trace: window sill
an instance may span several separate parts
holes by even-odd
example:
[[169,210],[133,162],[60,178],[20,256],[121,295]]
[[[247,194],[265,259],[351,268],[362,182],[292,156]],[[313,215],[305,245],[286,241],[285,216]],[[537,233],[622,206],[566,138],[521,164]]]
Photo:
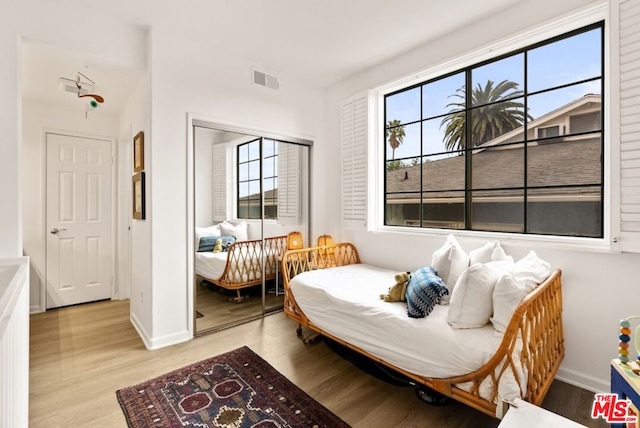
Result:
[[451,234],[458,238],[487,241],[490,240],[497,240],[504,244],[510,245],[541,248],[550,248],[556,250],[577,251],[595,253],[620,253],[619,243],[610,241],[605,238],[585,238],[556,236],[515,234],[509,233],[472,231],[447,229],[421,228],[397,227],[381,226],[376,229],[370,231],[370,233],[391,236],[408,236],[406,235],[433,237],[445,237]]

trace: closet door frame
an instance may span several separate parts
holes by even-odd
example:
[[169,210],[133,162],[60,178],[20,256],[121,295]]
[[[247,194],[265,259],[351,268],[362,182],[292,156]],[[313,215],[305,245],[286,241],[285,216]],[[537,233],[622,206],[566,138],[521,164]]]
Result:
[[[255,128],[223,121],[196,114],[187,113],[187,229],[186,233],[187,247],[187,282],[188,286],[187,307],[189,336],[193,338],[196,334],[195,287],[195,257],[193,249],[195,248],[195,170],[194,161],[195,143],[194,126],[235,133],[259,136],[263,138],[301,145],[308,148],[306,165],[307,185],[304,190],[310,191],[312,173],[311,168],[313,139],[306,136],[297,135],[265,129]],[[307,231],[311,237],[312,225],[310,197],[306,196],[306,200],[307,224]],[[264,240],[264,191],[261,196],[262,200],[261,231],[261,239]],[[262,316],[265,316],[265,280],[263,277],[262,288]],[[263,258],[263,271],[264,269],[264,256]]]

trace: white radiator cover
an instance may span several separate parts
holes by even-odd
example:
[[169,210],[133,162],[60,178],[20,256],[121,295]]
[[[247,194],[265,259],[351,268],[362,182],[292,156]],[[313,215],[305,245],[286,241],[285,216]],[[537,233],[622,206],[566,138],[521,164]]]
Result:
[[[0,428],[28,428],[29,364],[29,300],[28,277],[28,258],[25,257],[11,262],[11,264],[18,264],[18,268],[8,284],[0,284]],[[5,261],[0,261],[0,265],[7,265]]]

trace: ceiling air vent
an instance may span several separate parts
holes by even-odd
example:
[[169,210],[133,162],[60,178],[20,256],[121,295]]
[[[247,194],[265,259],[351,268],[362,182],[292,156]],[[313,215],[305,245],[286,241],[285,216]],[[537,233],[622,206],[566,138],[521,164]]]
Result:
[[267,73],[253,68],[253,83],[262,86],[268,87],[274,89],[279,89],[279,82],[277,77],[273,75]]

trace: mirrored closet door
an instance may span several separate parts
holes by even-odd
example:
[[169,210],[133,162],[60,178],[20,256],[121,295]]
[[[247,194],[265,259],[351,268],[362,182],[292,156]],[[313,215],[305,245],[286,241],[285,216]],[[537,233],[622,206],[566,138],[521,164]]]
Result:
[[309,241],[309,186],[308,173],[310,142],[271,135],[260,135],[235,128],[229,129],[203,122],[194,122],[193,135],[193,171],[195,251],[194,264],[195,334],[201,334],[229,327],[281,310],[283,306],[283,287],[279,266],[281,254],[287,249],[287,234],[300,231],[306,245]]

